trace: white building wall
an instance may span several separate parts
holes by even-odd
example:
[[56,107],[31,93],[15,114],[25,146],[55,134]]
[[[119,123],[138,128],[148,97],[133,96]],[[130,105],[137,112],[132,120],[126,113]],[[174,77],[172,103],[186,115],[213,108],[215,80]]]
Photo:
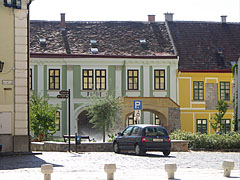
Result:
[[[26,4],[22,3],[23,7],[22,8],[24,9],[17,10],[19,9],[14,9],[14,13],[15,21],[14,23],[15,27],[15,33],[14,31],[15,37],[15,78],[14,76],[15,82],[15,113],[14,118],[15,116],[14,131],[14,135],[28,135],[28,111],[27,107],[28,99],[28,75],[27,52],[28,54],[27,47],[27,32],[28,18],[27,20],[28,10],[23,6]],[[22,106],[26,108],[19,108],[19,106]]]
[[115,84],[116,82],[115,86],[116,84],[116,89],[115,93],[116,97],[121,97],[122,95],[122,85],[121,87],[122,81],[122,67],[121,66],[117,66],[116,69],[116,80]]

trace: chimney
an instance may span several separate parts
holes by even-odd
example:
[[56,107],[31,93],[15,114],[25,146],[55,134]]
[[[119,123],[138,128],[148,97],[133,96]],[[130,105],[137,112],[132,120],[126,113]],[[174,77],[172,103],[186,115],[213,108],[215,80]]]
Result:
[[65,13],[61,13],[60,16],[61,14],[61,21],[60,26],[60,30],[64,30],[63,31],[66,29],[65,18]]
[[173,21],[173,13],[164,13],[165,17],[165,21]]
[[221,18],[222,23],[225,24],[226,22],[227,15],[226,17],[226,15],[222,15]]
[[148,22],[155,22],[155,15],[148,15]]

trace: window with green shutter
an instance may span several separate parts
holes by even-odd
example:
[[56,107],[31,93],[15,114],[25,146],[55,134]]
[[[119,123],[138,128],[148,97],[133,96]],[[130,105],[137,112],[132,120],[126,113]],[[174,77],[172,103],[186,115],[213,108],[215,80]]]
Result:
[[231,120],[229,119],[222,119],[221,122],[220,130],[222,134],[229,133],[231,132]]
[[201,133],[204,134],[202,133],[207,133],[207,119],[197,119],[197,132]]
[[221,100],[230,101],[230,82],[220,82],[220,98]]
[[193,84],[193,90],[194,100],[204,100],[204,82],[202,81],[194,81]]

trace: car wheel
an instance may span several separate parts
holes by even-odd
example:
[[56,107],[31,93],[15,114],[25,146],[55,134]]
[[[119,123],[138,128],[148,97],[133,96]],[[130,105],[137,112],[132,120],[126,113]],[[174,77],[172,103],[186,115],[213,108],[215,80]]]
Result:
[[114,142],[113,149],[115,153],[120,153],[120,150],[118,145],[117,142]]
[[164,156],[168,156],[170,153],[170,151],[163,151]]
[[137,144],[135,147],[135,151],[136,155],[140,155],[144,154],[144,152],[141,147]]

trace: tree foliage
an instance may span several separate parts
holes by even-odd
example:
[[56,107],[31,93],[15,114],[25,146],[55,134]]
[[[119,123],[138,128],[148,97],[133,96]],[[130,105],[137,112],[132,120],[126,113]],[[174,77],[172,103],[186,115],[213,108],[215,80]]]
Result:
[[56,112],[58,108],[58,106],[56,107],[50,104],[48,104],[48,99],[44,98],[45,97],[40,97],[40,95],[32,95],[30,99],[30,128],[33,133],[34,133],[34,137],[36,137],[39,141],[44,140],[48,138],[48,136],[54,134],[56,131],[55,125],[56,117]]
[[217,103],[216,110],[218,110],[217,114],[216,112],[214,117],[213,118],[212,116],[210,122],[211,126],[215,132],[219,132],[221,123],[221,119],[222,120],[224,116],[227,111],[228,105],[224,100],[219,100]]
[[91,100],[91,104],[87,107],[88,115],[91,118],[90,123],[92,123],[94,128],[96,128],[103,132],[103,142],[105,142],[105,132],[109,132],[109,129],[112,127],[116,117],[121,107],[121,99],[116,99],[110,96],[105,96],[107,97],[93,97]]

